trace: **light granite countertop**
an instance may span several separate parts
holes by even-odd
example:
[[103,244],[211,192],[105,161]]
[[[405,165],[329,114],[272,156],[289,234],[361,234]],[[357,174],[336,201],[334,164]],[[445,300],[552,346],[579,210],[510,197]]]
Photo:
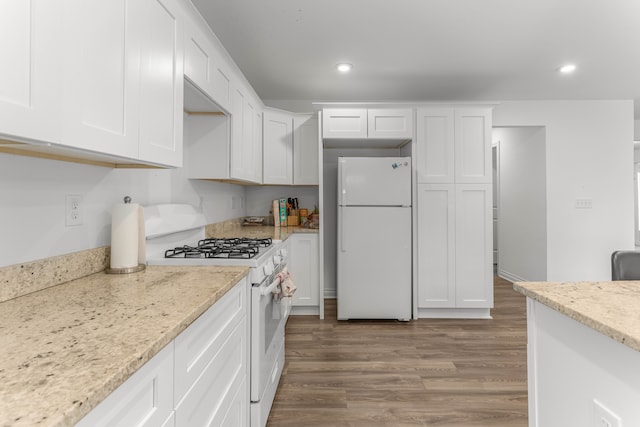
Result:
[[614,281],[610,282],[514,282],[514,289],[522,294],[555,310],[635,350],[640,352],[640,281]]
[[229,226],[219,227],[212,225],[206,227],[206,236],[210,238],[215,237],[223,238],[224,237],[236,237],[259,238],[271,238],[274,240],[285,240],[291,235],[297,233],[305,233],[318,234],[320,229],[307,228],[299,226],[291,227],[257,226],[243,226],[238,224]]
[[164,347],[247,274],[246,267],[187,267],[149,266],[145,271],[126,275],[109,275],[101,272],[0,303],[0,427],[38,426],[71,427]]

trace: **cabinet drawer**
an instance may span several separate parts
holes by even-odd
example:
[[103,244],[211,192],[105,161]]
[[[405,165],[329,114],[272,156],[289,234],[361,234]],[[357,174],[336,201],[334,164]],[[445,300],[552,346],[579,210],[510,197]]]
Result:
[[173,410],[173,366],[174,346],[172,342],[162,350],[111,394],[76,425],[76,427],[126,427],[130,426],[149,427],[162,425],[170,416]]
[[184,396],[211,361],[223,345],[235,331],[238,324],[247,316],[247,298],[248,286],[245,278],[233,288],[222,298],[204,313],[180,335],[175,339],[175,402],[178,403]]
[[[249,400],[248,383],[248,368],[247,364],[248,356],[247,321],[245,317],[230,333],[225,342],[221,344],[213,358],[176,408],[176,426],[216,426],[229,425],[240,426],[247,425],[247,419]],[[240,420],[237,424],[228,424],[232,420]]]

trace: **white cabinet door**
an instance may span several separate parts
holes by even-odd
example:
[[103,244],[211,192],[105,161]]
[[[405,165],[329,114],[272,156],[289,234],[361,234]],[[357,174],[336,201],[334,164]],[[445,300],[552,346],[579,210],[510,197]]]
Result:
[[263,116],[263,182],[266,184],[272,184],[289,185],[293,184],[293,117],[289,113],[271,110],[265,110]]
[[465,108],[451,109],[420,108],[417,113],[417,165],[418,183],[490,183],[492,179],[491,158],[491,110],[487,108]]
[[96,0],[65,0],[65,80],[63,145],[161,165],[182,166],[183,43],[183,21],[181,7],[177,0],[123,0],[111,2]]
[[136,0],[138,16],[136,23],[139,34],[140,91],[139,124],[139,160],[165,165],[178,167],[182,166],[183,126],[183,17],[179,0]]
[[419,183],[454,183],[454,110],[450,109],[420,108],[417,112],[417,150],[416,154],[417,160],[417,174]]
[[318,235],[312,234],[301,233],[292,235],[288,238],[291,239],[289,263],[288,266],[297,289],[293,296],[292,303],[293,306],[318,306],[320,297],[319,268]]
[[215,68],[214,61],[214,49],[212,41],[208,34],[199,27],[198,23],[188,20],[185,24],[184,51],[184,76],[196,86],[204,93],[213,99],[214,95],[214,72]]
[[175,339],[175,399],[176,403],[180,402],[187,392],[201,375],[224,344],[229,339],[236,327],[248,314],[248,286],[245,279],[229,291],[213,306],[203,314]]
[[231,420],[240,420],[239,426],[246,426],[250,399],[248,385],[248,368],[247,364],[248,356],[247,320],[245,316],[231,332],[226,341],[221,344],[210,363],[176,408],[176,427],[218,427]]
[[62,55],[63,9],[57,1],[28,1],[0,0],[0,68],[1,72],[0,85],[0,136],[51,142],[58,142],[60,138],[59,124],[62,110],[60,104],[62,93],[63,68],[60,59]]
[[453,184],[418,184],[417,230],[418,294],[418,307],[427,308],[456,307],[455,280],[455,193]]
[[368,134],[368,138],[379,139],[411,139],[413,134],[413,122],[412,118],[413,114],[413,109],[369,109],[367,122]]
[[231,66],[227,61],[227,57],[221,53],[225,50],[218,44],[214,47],[213,68],[211,71],[213,83],[213,100],[221,107],[228,111],[231,109],[232,95],[232,79]]
[[456,263],[456,303],[457,307],[478,308],[492,307],[493,303],[492,220],[492,184],[465,184],[456,186],[456,224],[455,241]]
[[492,183],[491,151],[492,142],[491,135],[491,110],[487,108],[465,108],[455,110],[455,182],[460,183]]
[[231,128],[230,145],[229,174],[231,179],[257,183],[262,183],[260,155],[262,142],[261,135],[258,130],[256,120],[260,120],[261,114],[258,100],[253,98],[245,87],[237,85],[232,91]]
[[173,400],[173,385],[174,376],[173,372],[174,346],[172,341],[111,394],[78,423],[75,427],[127,427],[131,426],[144,427],[153,427],[163,425],[171,415],[174,407]]
[[138,81],[140,73],[139,55],[137,51],[135,1],[127,0],[108,2],[97,0],[65,0],[65,48],[64,63],[65,67],[64,126],[63,144],[96,152],[131,158],[138,158],[138,112],[140,95]]
[[309,115],[296,115],[293,119],[293,154],[294,158],[293,167],[293,185],[318,185],[319,181],[318,167],[319,145],[319,138],[318,119],[316,114]]
[[323,109],[323,139],[363,138],[367,138],[367,109],[356,109],[349,108],[345,109]]

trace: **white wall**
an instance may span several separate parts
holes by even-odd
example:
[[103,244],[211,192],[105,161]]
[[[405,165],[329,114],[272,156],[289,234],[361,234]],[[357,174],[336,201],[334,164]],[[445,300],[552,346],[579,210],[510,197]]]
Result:
[[635,120],[634,131],[634,140],[636,141],[640,141],[640,120]]
[[[10,155],[0,153],[0,247],[0,267],[103,246],[110,244],[111,207],[126,195],[142,205],[168,202],[189,203],[202,207],[209,223],[245,216],[244,200],[246,196],[244,186],[206,181],[189,180],[185,178],[183,169],[168,170],[162,169],[112,169],[95,166]],[[84,225],[69,227],[65,226],[65,195],[82,195],[84,208]]]
[[[633,101],[514,101],[501,103],[494,109],[493,126],[544,126],[546,130],[547,204],[547,281],[610,280],[610,255],[616,249],[634,249],[633,224]],[[593,209],[575,209],[575,198],[590,198],[593,202]]]
[[498,275],[512,281],[545,281],[547,274],[546,186],[545,145],[545,129],[540,127],[493,128],[493,142],[498,144],[499,156],[499,176],[497,193],[498,201]]

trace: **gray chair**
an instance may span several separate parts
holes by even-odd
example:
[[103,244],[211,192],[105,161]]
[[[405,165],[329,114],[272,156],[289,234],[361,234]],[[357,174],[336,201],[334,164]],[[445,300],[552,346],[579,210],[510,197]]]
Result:
[[640,280],[640,252],[627,250],[623,250],[619,251],[612,252],[611,261],[612,279],[613,281],[624,280]]

